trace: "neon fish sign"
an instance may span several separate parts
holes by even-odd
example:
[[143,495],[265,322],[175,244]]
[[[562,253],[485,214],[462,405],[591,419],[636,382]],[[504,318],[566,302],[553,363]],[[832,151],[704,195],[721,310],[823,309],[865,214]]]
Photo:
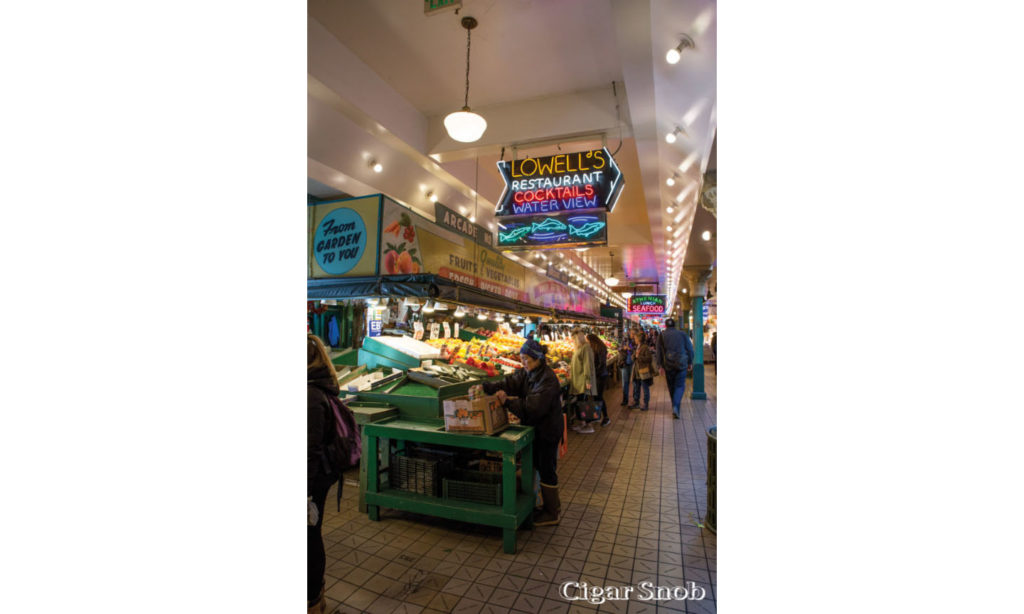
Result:
[[601,211],[590,213],[581,213],[558,214],[551,216],[520,216],[499,220],[498,242],[497,247],[505,249],[524,249],[540,247],[560,247],[590,245],[603,245],[607,243],[607,214]]

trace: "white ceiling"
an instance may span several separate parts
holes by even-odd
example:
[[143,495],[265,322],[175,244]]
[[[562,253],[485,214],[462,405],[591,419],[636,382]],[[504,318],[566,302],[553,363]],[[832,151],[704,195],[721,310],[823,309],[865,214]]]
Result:
[[[424,16],[421,3],[311,0],[309,7],[309,179],[351,195],[379,190],[431,216],[434,209],[424,195],[429,188],[454,209],[480,202],[479,222],[487,224],[502,187],[494,166],[504,146],[507,160],[517,144],[519,157],[562,147],[563,151],[582,150],[605,141],[612,152],[622,143],[616,158],[626,177],[626,187],[610,223],[609,247],[576,254],[602,276],[624,272],[667,285],[667,265],[675,251],[680,266],[694,227],[700,181],[715,137],[715,3],[711,0],[463,0],[463,10]],[[470,106],[488,119],[488,129],[481,141],[467,146],[448,139],[440,122],[445,114],[462,107],[465,78],[465,30],[458,23],[465,14],[480,21],[472,36]],[[697,41],[675,66],[664,61],[665,52],[678,43],[681,32]],[[674,145],[666,143],[663,136],[678,124],[685,131]],[[368,168],[372,158],[386,167],[379,175]],[[480,163],[478,196],[474,190],[477,157]],[[675,187],[669,188],[664,180],[678,172]],[[678,235],[669,249],[669,224]]]

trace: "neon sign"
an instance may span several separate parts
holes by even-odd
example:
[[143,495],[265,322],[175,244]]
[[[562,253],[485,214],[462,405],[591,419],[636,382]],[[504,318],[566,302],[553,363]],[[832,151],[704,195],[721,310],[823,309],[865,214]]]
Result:
[[531,215],[601,209],[612,211],[622,190],[623,184],[622,173],[606,148],[602,149],[509,161],[498,161],[498,167],[506,185],[496,208],[496,216]]
[[603,211],[580,213],[564,213],[547,216],[517,216],[499,219],[497,247],[504,249],[531,249],[539,247],[548,248],[607,244],[607,214]]
[[633,295],[628,300],[627,312],[632,313],[653,314],[664,315],[666,307],[666,295]]

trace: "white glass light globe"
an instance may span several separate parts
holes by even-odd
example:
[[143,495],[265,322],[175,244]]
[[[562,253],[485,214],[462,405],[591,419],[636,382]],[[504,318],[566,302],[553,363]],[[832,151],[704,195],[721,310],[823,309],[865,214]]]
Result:
[[681,59],[681,54],[679,50],[674,48],[667,52],[666,57],[666,61],[671,64],[675,64]]
[[711,236],[711,235],[710,231],[704,231],[701,236],[703,240],[708,241],[710,240]]
[[464,107],[461,111],[451,113],[445,117],[444,124],[449,135],[454,140],[465,143],[474,142],[480,139],[487,127],[487,122],[483,117],[470,111],[468,107]]
[[604,280],[606,285],[613,287],[617,285],[618,283],[618,279],[614,277],[609,277]]
[[676,136],[674,132],[667,133],[665,139],[667,143],[671,144],[675,142],[676,140]]

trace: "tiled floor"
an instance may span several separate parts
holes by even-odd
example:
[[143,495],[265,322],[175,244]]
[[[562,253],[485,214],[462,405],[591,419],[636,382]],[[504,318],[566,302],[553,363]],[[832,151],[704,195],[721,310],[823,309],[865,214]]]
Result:
[[[604,395],[610,401],[612,423],[592,434],[569,433],[569,452],[558,464],[563,514],[559,526],[518,531],[517,555],[504,554],[500,530],[384,509],[378,523],[357,512],[355,473],[347,480],[340,513],[328,504],[323,532],[327,551],[327,612],[418,613],[453,612],[457,613],[676,612],[716,612],[716,535],[698,526],[706,513],[706,429],[716,423],[716,367],[706,366],[707,401],[691,401],[692,380],[688,380],[681,420],[673,420],[664,377],[657,377],[651,390],[651,410],[645,413],[620,407],[621,391],[616,385]],[[599,606],[583,600],[568,602],[559,595],[560,582],[569,580],[594,586],[636,586],[645,581],[663,587],[686,586],[691,580],[707,592],[700,601],[607,601]]]

